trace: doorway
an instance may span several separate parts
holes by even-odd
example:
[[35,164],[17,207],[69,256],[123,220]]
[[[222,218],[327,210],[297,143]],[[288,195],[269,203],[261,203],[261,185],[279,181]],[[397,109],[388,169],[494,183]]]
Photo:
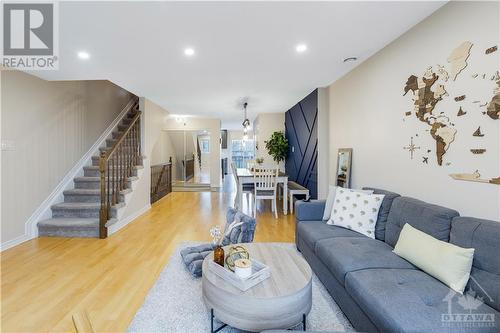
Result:
[[173,191],[210,191],[210,133],[206,130],[166,130],[171,144],[172,154],[172,177],[173,181],[172,188]]

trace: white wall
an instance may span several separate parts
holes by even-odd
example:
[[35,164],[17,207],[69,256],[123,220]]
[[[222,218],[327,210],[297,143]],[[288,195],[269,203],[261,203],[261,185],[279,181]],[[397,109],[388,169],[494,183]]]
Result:
[[317,187],[318,199],[326,199],[327,195],[328,195],[329,185],[327,181],[319,181],[321,180],[330,179],[330,169],[329,165],[330,155],[330,149],[329,144],[330,140],[329,135],[329,88],[318,88],[318,153],[317,162],[318,182]]
[[221,123],[220,119],[208,118],[187,117],[182,121],[177,121],[177,119],[170,117],[165,120],[163,127],[164,130],[208,130],[210,137],[210,184],[211,188],[216,189],[220,188],[222,186],[221,167],[221,150],[220,139]]
[[176,159],[176,152],[174,144],[168,132],[162,130],[160,134],[160,138],[155,146],[153,151],[151,163],[152,165],[165,163],[169,162],[170,158],[172,158],[172,180],[176,180],[177,172],[175,167]]
[[1,102],[2,127],[1,138],[2,142],[13,142],[13,150],[2,150],[2,182],[1,186],[2,198],[1,219],[2,243],[21,237],[25,234],[25,225],[30,217],[96,141],[132,98],[130,93],[108,81],[46,81],[22,72],[2,69]]
[[173,181],[183,181],[184,179],[183,170],[183,166],[182,162],[184,159],[184,142],[185,140],[183,131],[163,131],[171,144],[173,150],[171,151],[172,157],[172,177]]
[[159,139],[154,146],[151,158],[151,165],[160,164],[168,162],[170,157],[174,158],[175,152],[172,142],[167,132],[161,130]]
[[[499,2],[450,2],[442,8],[329,87],[330,119],[330,180],[333,184],[338,148],[353,147],[352,187],[375,186],[455,209],[464,215],[500,220],[500,186],[494,185],[453,180],[448,174],[470,172],[478,169],[485,178],[500,177],[500,120],[493,120],[482,114],[478,103],[471,103],[475,100],[489,101],[493,95],[494,82],[488,79],[500,66],[500,51],[486,57],[485,50],[491,46],[500,44]],[[449,94],[435,106],[434,115],[442,112],[450,118],[458,132],[454,141],[445,155],[443,166],[436,165],[435,142],[427,131],[429,126],[418,120],[415,115],[405,116],[405,112],[414,110],[410,92],[403,97],[403,89],[408,78],[412,74],[421,77],[429,66],[444,65],[448,68],[447,59],[453,49],[465,41],[470,41],[474,44],[466,67],[455,82],[446,81],[445,86]],[[409,143],[411,135],[420,148],[411,161],[408,151],[402,148]],[[482,155],[472,155],[469,149],[485,147],[488,151]],[[485,138],[476,138],[471,135],[479,125],[485,134]],[[456,117],[460,104],[468,113],[465,117]],[[487,73],[487,79],[472,78],[473,73]],[[466,94],[466,99],[460,103],[455,102],[454,97]],[[429,156],[429,164],[422,163],[424,156]]]
[[[285,113],[263,113],[258,115],[254,122],[254,126],[253,129],[258,149],[256,151],[256,158],[264,158],[264,164],[275,164],[273,158],[269,155],[265,146],[265,141],[269,140],[271,136],[274,132],[278,131],[285,132]],[[284,161],[279,164],[280,169],[284,170]]]
[[[2,157],[3,155],[0,150],[0,245],[3,236],[2,227],[3,224],[2,219],[2,197]],[[0,66],[0,142],[2,137],[2,125],[1,127],[2,121],[2,94],[3,96],[2,89],[2,74],[4,71],[2,66]]]

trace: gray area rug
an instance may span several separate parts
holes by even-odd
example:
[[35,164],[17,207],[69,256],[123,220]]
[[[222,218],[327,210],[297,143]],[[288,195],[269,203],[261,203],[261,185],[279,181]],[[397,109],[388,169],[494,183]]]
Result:
[[[193,278],[182,263],[180,255],[180,248],[201,244],[197,242],[184,242],[175,251],[153,287],[150,290],[142,306],[138,311],[128,329],[128,332],[210,332],[210,313],[203,303],[201,293],[201,279]],[[314,274],[312,287],[313,299],[312,309],[307,318],[307,326],[308,330],[320,331],[353,332],[353,328],[317,277]],[[227,327],[220,332],[227,333],[239,333],[243,331]],[[280,246],[295,250],[295,245],[288,243],[274,243]],[[298,325],[297,330],[302,329]]]

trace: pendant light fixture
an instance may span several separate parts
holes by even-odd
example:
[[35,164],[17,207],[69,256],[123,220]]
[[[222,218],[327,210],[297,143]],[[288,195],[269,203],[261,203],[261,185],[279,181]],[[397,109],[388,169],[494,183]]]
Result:
[[247,116],[247,110],[248,102],[246,102],[243,104],[244,110],[244,120],[242,124],[243,128],[243,140],[248,140],[248,131],[250,127],[250,122]]

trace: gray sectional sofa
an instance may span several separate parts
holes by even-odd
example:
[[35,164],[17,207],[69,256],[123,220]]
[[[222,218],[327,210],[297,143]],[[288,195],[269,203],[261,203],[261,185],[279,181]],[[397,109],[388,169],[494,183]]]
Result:
[[[372,239],[356,232],[339,227],[328,225],[322,219],[325,201],[296,202],[296,245],[324,285],[356,329],[363,332],[500,332],[500,222],[460,216],[456,211],[379,189],[373,189],[375,194],[385,194],[376,226],[376,239]],[[438,239],[463,247],[474,247],[475,252],[471,276],[466,289],[465,297],[455,292],[442,283],[392,252],[405,222]]]

